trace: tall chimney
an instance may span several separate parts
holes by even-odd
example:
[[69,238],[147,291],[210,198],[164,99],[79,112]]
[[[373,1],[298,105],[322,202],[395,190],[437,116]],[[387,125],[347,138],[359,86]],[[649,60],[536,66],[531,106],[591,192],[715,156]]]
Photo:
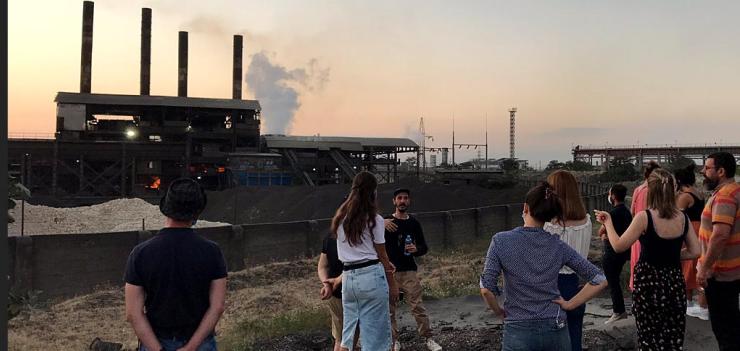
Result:
[[243,35],[234,35],[233,40],[233,90],[232,99],[242,99],[242,62],[243,40]]
[[140,95],[150,95],[150,75],[151,53],[151,28],[152,10],[149,8],[142,8],[141,21],[141,47],[140,70]]
[[83,1],[83,8],[82,38],[81,53],[80,89],[80,93],[91,93],[91,73],[92,55],[93,33],[93,26],[94,4],[92,1]]
[[180,31],[179,34],[178,62],[178,97],[187,97],[187,87],[188,65],[188,32],[184,31]]

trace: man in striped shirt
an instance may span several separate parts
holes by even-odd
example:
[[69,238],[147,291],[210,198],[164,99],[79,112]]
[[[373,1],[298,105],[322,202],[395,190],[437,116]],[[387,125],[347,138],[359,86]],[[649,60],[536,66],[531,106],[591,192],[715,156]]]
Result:
[[702,253],[697,266],[697,283],[705,288],[712,328],[721,350],[740,350],[740,257],[740,185],[734,179],[737,164],[733,155],[726,152],[717,152],[708,157],[702,171],[705,178],[704,183],[707,189],[713,191],[712,195],[708,200],[702,214],[699,235]]

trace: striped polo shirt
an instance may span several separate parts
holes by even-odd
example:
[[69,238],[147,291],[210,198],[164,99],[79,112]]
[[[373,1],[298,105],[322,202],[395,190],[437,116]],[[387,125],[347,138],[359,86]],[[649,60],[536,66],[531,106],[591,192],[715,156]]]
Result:
[[723,251],[713,266],[714,275],[712,276],[718,281],[731,281],[740,280],[740,184],[733,181],[722,186],[714,192],[707,202],[702,213],[699,234],[702,256],[702,260],[706,253],[712,234],[713,224],[723,223],[731,226],[731,234]]

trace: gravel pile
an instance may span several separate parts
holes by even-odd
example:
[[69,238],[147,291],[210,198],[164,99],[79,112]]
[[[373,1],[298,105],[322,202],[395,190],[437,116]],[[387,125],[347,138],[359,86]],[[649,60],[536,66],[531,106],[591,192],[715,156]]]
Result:
[[[52,234],[91,233],[120,232],[144,229],[149,230],[156,230],[162,228],[165,219],[157,206],[137,198],[128,198],[109,201],[98,205],[67,208],[59,208],[37,205],[25,204],[24,235]],[[10,236],[20,235],[21,221],[20,203],[12,212],[17,222],[8,224],[8,232]],[[199,220],[194,227],[209,227],[231,225],[228,223]]]

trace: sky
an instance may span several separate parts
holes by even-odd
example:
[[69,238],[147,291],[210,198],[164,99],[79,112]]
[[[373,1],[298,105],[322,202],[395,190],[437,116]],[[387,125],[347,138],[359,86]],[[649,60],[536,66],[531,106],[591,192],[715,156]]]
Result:
[[[573,145],[691,144],[740,143],[740,20],[740,1],[462,1],[289,1],[95,0],[92,72],[92,93],[138,94],[141,7],[152,7],[152,32],[151,95],[177,94],[177,31],[189,31],[189,97],[231,98],[232,35],[244,34],[244,98],[260,100],[262,107],[263,132],[331,136],[409,137],[419,142],[419,119],[423,117],[430,147],[450,147],[454,122],[457,143],[484,144],[487,124],[490,158],[509,156],[509,108],[517,107],[516,155],[536,167],[553,159],[568,160]],[[13,1],[9,2],[8,124],[10,136],[54,132],[56,107],[53,99],[57,91],[79,92],[82,1]],[[457,162],[477,156],[477,150],[458,150]]]

